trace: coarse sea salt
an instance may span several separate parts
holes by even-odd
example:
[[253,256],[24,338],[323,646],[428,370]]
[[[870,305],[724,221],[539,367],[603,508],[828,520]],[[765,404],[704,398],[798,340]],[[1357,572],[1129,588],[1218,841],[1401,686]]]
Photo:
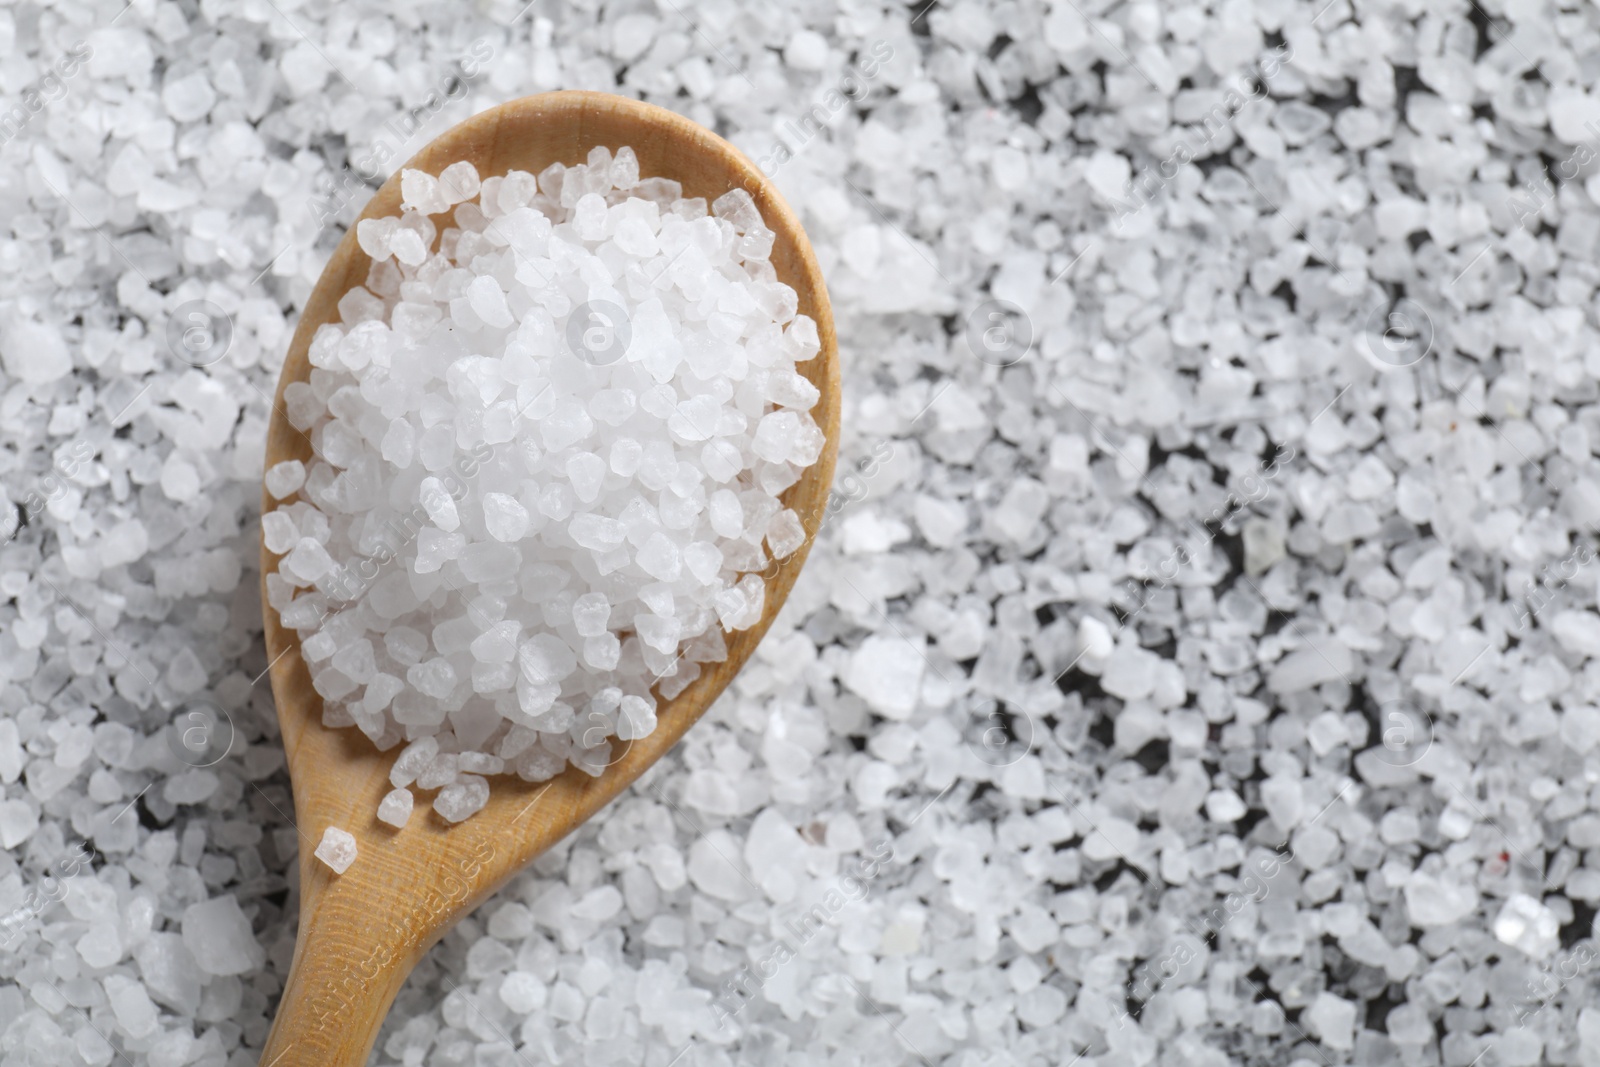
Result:
[[404,742],[379,818],[403,827],[414,789],[434,793],[433,810],[456,823],[483,809],[496,774],[544,781],[568,763],[596,776],[657,725],[657,692],[670,699],[727,652],[723,633],[755,625],[767,603],[760,571],[804,546],[806,528],[780,497],[821,454],[824,434],[809,414],[820,393],[796,368],[821,350],[816,328],[768,260],[774,241],[748,191],[735,188],[708,205],[668,179],[640,179],[634,152],[596,147],[582,164],[481,179],[469,162],[452,163],[439,176],[403,171],[401,216],[361,220],[355,234],[372,263],[366,283],[340,300],[341,323],[321,326],[310,343],[311,378],[284,390],[291,420],[310,437],[316,457],[307,465],[280,463],[267,472],[268,491],[286,502],[262,517],[264,542],[283,557],[267,581],[269,601],[298,633],[329,726],[355,725],[384,750]]
[[354,836],[342,829],[330,826],[326,829],[322,838],[315,850],[314,855],[337,874],[343,874],[355,862],[359,850]]

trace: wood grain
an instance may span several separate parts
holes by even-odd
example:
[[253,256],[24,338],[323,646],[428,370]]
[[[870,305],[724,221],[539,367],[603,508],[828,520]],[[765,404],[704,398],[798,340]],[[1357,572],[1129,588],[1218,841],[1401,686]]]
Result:
[[[274,1067],[351,1067],[365,1063],[387,1011],[414,965],[452,924],[478,906],[516,872],[608,803],[675,744],[727,685],[758,644],[790,591],[822,518],[834,472],[839,422],[839,366],[828,296],[812,249],[798,221],[771,183],[742,153],[706,129],[665,109],[602,93],[557,92],[515,100],[476,115],[425,147],[406,166],[435,174],[455,160],[471,159],[485,178],[517,169],[536,173],[552,162],[582,163],[591,147],[631,145],[639,156],[641,175],[675,178],[688,196],[716,197],[737,186],[749,189],[776,238],[771,258],[779,277],[799,293],[799,310],[816,320],[822,346],[820,356],[798,366],[822,394],[812,414],[828,439],[821,457],[783,497],[807,528],[807,543],[767,577],[766,611],[757,626],[728,636],[728,661],[707,666],[700,677],[659,711],[659,726],[596,779],[571,769],[549,783],[529,784],[509,775],[494,778],[487,808],[459,826],[448,826],[432,812],[425,794],[405,829],[396,832],[374,818],[397,748],[382,754],[359,731],[321,726],[321,703],[298,651],[298,636],[265,607],[265,641],[300,835],[300,915],[293,965],[260,1063]],[[318,325],[338,319],[337,299],[368,276],[369,258],[357,247],[353,225],[337,249],[310,298],[286,356],[267,439],[266,464],[311,457],[310,442],[284,416],[283,389],[309,376],[308,345]],[[343,876],[336,876],[311,854],[330,824],[356,836],[360,858]],[[368,204],[362,218],[399,214],[398,169]],[[262,574],[275,572],[279,557],[262,547]],[[278,504],[263,493],[264,512]]]

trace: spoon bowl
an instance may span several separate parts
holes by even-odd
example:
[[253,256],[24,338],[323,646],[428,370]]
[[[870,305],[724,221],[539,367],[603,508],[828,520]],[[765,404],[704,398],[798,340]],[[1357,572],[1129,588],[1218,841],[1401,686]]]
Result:
[[[358,729],[328,729],[294,630],[284,627],[263,594],[266,649],[299,830],[300,912],[293,962],[260,1063],[266,1067],[355,1067],[366,1063],[388,1009],[414,966],[445,932],[535,858],[607,804],[676,743],[747,661],[786,599],[823,517],[836,460],[839,418],[839,367],[828,296],[813,252],[798,220],[767,177],[736,149],[706,129],[666,109],[609,94],[570,91],[517,99],[475,115],[426,146],[403,166],[435,175],[455,161],[470,160],[484,178],[517,169],[536,174],[554,162],[577,165],[594,146],[633,146],[642,174],[680,181],[684,196],[712,199],[736,187],[747,188],[776,239],[770,258],[778,277],[798,293],[799,310],[816,321],[822,351],[797,367],[821,392],[811,415],[827,437],[821,456],[782,497],[800,517],[808,538],[797,552],[766,573],[765,611],[756,626],[727,635],[728,654],[670,700],[659,700],[658,725],[596,778],[570,767],[548,783],[527,783],[511,774],[494,777],[487,807],[460,824],[445,824],[421,800],[406,827],[397,831],[375,819],[399,746],[382,753]],[[265,465],[313,458],[310,442],[285,417],[284,388],[309,377],[308,345],[320,324],[339,321],[338,299],[367,278],[371,260],[359,249],[353,224],[328,263],[302,314],[282,370],[265,449]],[[355,836],[359,858],[338,876],[311,854],[330,825]],[[361,214],[362,219],[400,214],[400,170],[395,170]],[[280,557],[262,546],[262,576],[275,572]],[[263,513],[279,504],[264,492]]]

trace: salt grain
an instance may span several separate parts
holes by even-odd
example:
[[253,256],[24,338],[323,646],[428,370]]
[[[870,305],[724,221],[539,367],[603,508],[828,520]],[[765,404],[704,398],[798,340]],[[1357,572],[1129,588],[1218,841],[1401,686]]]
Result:
[[344,874],[357,858],[357,844],[354,836],[341,829],[330,826],[325,831],[313,854],[336,874]]

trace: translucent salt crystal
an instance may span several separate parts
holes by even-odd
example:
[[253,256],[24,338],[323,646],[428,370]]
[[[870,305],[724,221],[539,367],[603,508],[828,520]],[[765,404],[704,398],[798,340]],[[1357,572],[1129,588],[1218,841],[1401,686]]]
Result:
[[362,251],[374,261],[384,261],[392,255],[391,240],[399,228],[398,220],[392,217],[371,219],[361,219],[356,226],[358,244]]
[[467,161],[459,161],[444,168],[439,174],[438,181],[442,193],[449,204],[453,205],[476,198],[480,192],[481,184],[478,172],[474,165]]
[[98,922],[90,925],[87,931],[75,942],[74,947],[85,965],[91,968],[102,969],[116,964],[122,957],[124,952],[120,933],[116,924],[111,922]]
[[226,894],[187,906],[181,918],[182,943],[203,973],[214,976],[242,975],[257,970],[265,961],[265,952],[252,932],[251,923],[232,894]]
[[275,499],[282,499],[291,495],[298,491],[304,483],[306,472],[304,465],[298,460],[285,460],[266,469],[263,480],[267,490]]
[[1337,1050],[1348,1051],[1354,1047],[1357,1010],[1355,1002],[1344,999],[1327,992],[1318,993],[1301,1016],[1308,1031],[1329,1047]]
[[1266,778],[1261,784],[1261,798],[1268,815],[1281,829],[1292,830],[1301,820],[1303,808],[1303,792],[1299,779],[1280,776]]
[[606,471],[606,466],[599,456],[589,452],[580,452],[573,455],[568,461],[566,468],[567,475],[577,499],[583,503],[592,503],[598,498]]
[[806,533],[798,515],[791,509],[784,508],[769,522],[766,532],[766,538],[769,549],[775,559],[784,559],[791,555],[805,543]]
[[1230,823],[1242,818],[1247,810],[1246,805],[1234,790],[1215,790],[1208,794],[1205,801],[1207,816],[1212,822]]
[[38,808],[28,801],[20,798],[14,798],[0,802],[0,847],[12,849],[26,842],[38,828],[40,821]]
[[908,719],[916,706],[926,664],[925,655],[905,638],[875,634],[867,637],[852,655],[843,678],[844,684],[864,699],[873,710],[892,720]]
[[540,423],[539,429],[542,442],[547,450],[554,452],[577,444],[593,431],[594,423],[582,404],[574,400],[560,402]]
[[397,828],[403,828],[408,822],[414,806],[414,796],[408,788],[396,788],[385,795],[378,808],[377,817],[380,821]]
[[574,209],[572,223],[579,237],[587,241],[598,241],[604,238],[608,219],[607,207],[603,197],[595,193],[590,193],[579,198]]
[[543,747],[536,747],[523,753],[517,760],[516,771],[518,777],[526,781],[535,782],[545,781],[559,773],[565,764],[565,758]]
[[397,789],[403,788],[415,782],[418,776],[433,760],[439,754],[440,748],[438,740],[432,736],[424,736],[414,741],[401,752],[392,766],[389,778],[392,785]]
[[634,628],[641,641],[654,650],[664,653],[673,653],[676,649],[682,632],[682,622],[674,617],[665,618],[652,614],[641,614],[633,617]]
[[263,542],[267,549],[275,553],[285,553],[297,543],[300,537],[299,529],[290,515],[283,511],[266,512],[262,517]]
[[519,650],[518,659],[522,674],[528,681],[537,684],[559,683],[576,669],[576,657],[571,648],[560,638],[552,634],[538,634],[524,642]]
[[708,514],[713,531],[722,537],[733,538],[741,536],[744,531],[744,521],[743,508],[736,493],[728,489],[720,489],[713,493],[709,499]]
[[655,708],[652,702],[636,695],[629,695],[622,698],[618,714],[617,737],[624,741],[642,738],[650,735],[657,726]]
[[412,568],[419,574],[435,573],[446,561],[458,558],[465,543],[464,538],[458,533],[449,533],[430,527],[418,532],[416,539],[416,554]]
[[820,352],[820,340],[815,321],[805,315],[797,315],[788,326],[784,333],[785,344],[797,362],[809,360]]
[[762,218],[751,194],[743,188],[735,188],[720,196],[711,203],[711,210],[715,215],[732,223],[740,233],[762,226]]
[[771,462],[782,462],[788,459],[799,437],[800,423],[797,415],[789,411],[778,411],[764,416],[758,424],[755,436],[751,446],[756,455]]
[[331,557],[321,544],[309,537],[301,537],[279,563],[279,571],[302,585],[308,585],[328,574],[335,566]]
[[113,974],[107,976],[104,982],[107,999],[118,1028],[131,1037],[137,1040],[146,1038],[158,1029],[158,1011],[144,985],[124,975]]
[[1492,929],[1495,937],[1504,944],[1514,947],[1535,960],[1541,960],[1552,954],[1560,945],[1560,920],[1553,911],[1536,898],[1524,893],[1517,892],[1510,895],[1493,922]]
[[418,789],[431,790],[440,788],[455,781],[459,773],[459,753],[441,752],[421,771],[415,784]]
[[669,582],[675,581],[682,572],[682,560],[677,544],[663,533],[653,533],[638,553],[637,562],[644,572],[657,580]]
[[1475,911],[1479,902],[1479,895],[1473,887],[1447,878],[1439,878],[1417,871],[1410,875],[1405,884],[1404,893],[1409,918],[1413,925],[1421,927],[1447,926],[1463,919]]
[[423,260],[428,258],[428,246],[422,239],[422,235],[416,231],[402,226],[389,236],[389,252],[399,261],[409,267],[418,266]]
[[713,440],[705,445],[700,455],[701,462],[708,475],[717,483],[725,483],[738,474],[744,467],[738,448],[726,440]]
[[494,278],[487,276],[479,276],[472,281],[467,289],[467,295],[473,312],[487,325],[494,328],[504,328],[512,325],[513,319],[505,298],[505,293]]
[[502,1004],[514,1014],[526,1015],[544,1007],[548,998],[548,989],[536,976],[525,971],[515,970],[506,974],[500,983],[497,995]]
[[397,418],[391,421],[380,443],[380,453],[384,459],[403,470],[411,465],[415,453],[416,435],[414,426],[406,418]]
[[418,490],[419,501],[425,510],[430,520],[440,529],[446,532],[453,532],[459,527],[460,521],[453,497],[447,492],[439,478],[430,476],[423,479]]
[[406,679],[409,684],[425,695],[437,699],[442,699],[450,694],[456,683],[456,673],[449,661],[441,657],[437,657],[412,666],[407,669]]
[[337,874],[343,874],[353,863],[357,857],[357,844],[353,835],[336,827],[328,826],[315,851],[314,855]]
[[367,714],[375,715],[385,710],[393,699],[405,688],[405,683],[395,676],[385,672],[374,672],[367,681],[362,705]]
[[609,181],[615,188],[623,190],[631,189],[640,180],[640,172],[637,157],[633,148],[625,145],[617,149],[610,164],[609,171]]
[[604,593],[593,592],[584,594],[575,599],[572,608],[572,619],[579,635],[585,637],[596,637],[605,633],[611,610],[607,597]]
[[590,513],[584,513],[573,517],[569,526],[568,531],[574,541],[582,547],[595,551],[605,551],[621,544],[627,532],[626,526],[617,520]]
[[609,425],[618,426],[630,418],[637,409],[637,395],[630,389],[604,389],[595,393],[589,404],[589,410],[594,418]]
[[434,810],[448,822],[459,823],[481,810],[487,804],[489,797],[489,784],[484,778],[474,775],[461,775],[457,782],[440,790],[433,803]]
[[603,633],[585,638],[583,645],[583,662],[592,669],[602,671],[615,670],[620,660],[621,645],[615,634]]
[[402,208],[418,211],[425,215],[439,214],[449,209],[452,203],[436,177],[417,170],[407,169],[402,171],[401,182]]

